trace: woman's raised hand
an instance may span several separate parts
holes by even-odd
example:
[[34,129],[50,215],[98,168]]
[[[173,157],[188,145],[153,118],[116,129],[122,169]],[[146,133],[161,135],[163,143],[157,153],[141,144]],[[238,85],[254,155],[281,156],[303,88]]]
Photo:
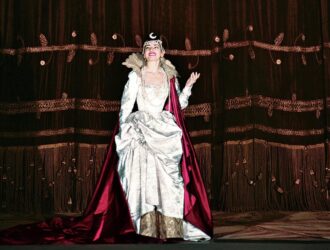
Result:
[[192,72],[189,78],[186,83],[186,86],[191,87],[189,86],[193,86],[193,85],[197,80],[200,76],[200,73],[194,72]]

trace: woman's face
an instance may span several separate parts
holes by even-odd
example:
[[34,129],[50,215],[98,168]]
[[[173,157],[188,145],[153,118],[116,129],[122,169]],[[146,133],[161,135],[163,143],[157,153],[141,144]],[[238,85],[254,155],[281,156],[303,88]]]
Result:
[[145,45],[144,52],[144,58],[148,61],[157,61],[164,55],[164,51],[162,51],[160,46],[158,42],[154,41],[150,41]]

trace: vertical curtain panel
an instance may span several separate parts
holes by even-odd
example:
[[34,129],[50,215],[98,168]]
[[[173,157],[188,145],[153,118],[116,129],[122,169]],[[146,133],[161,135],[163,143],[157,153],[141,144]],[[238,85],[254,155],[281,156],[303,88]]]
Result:
[[194,87],[189,106],[183,113],[200,163],[202,176],[213,208],[234,211],[277,209],[292,210],[329,210],[330,174],[329,154],[330,112],[330,58],[329,23],[330,3],[326,0],[243,0],[144,0],[100,0],[16,1],[0,0],[0,196],[2,213],[10,211],[48,214],[59,213],[82,213],[92,193],[120,107],[120,99],[129,70],[121,64],[131,52],[140,52],[144,36],[153,31],[160,34],[168,57],[180,73],[179,81],[182,88],[192,71],[199,71],[202,75]]

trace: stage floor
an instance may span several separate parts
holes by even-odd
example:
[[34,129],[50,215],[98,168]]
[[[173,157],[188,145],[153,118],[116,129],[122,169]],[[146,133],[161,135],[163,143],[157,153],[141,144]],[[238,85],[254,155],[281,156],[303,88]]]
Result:
[[330,211],[318,211],[312,212],[308,211],[304,212],[272,211],[236,213],[213,212],[215,239],[220,239],[269,240],[330,240]]
[[[288,249],[292,250],[297,249],[330,249],[330,212],[326,211],[303,212],[273,211],[259,211],[240,213],[213,211],[214,227],[214,239],[209,242],[203,242],[197,243],[185,242],[176,244],[174,249],[238,249],[242,250],[257,249]],[[0,214],[0,229],[2,229],[20,224],[31,223],[43,219],[39,216],[26,216],[11,214]],[[115,249],[154,249],[156,246],[148,244],[149,245],[97,245],[97,249],[101,250],[106,248]],[[70,246],[61,246],[61,248],[70,249],[76,249],[77,246],[80,249],[94,249],[96,245],[80,245],[76,246],[72,245]],[[46,246],[26,246],[18,249],[45,249]],[[164,244],[164,246],[157,245],[157,249],[164,248],[173,248],[173,244]],[[0,249],[15,249],[15,247],[4,246],[0,246]],[[47,249],[49,249],[57,246],[47,246]]]

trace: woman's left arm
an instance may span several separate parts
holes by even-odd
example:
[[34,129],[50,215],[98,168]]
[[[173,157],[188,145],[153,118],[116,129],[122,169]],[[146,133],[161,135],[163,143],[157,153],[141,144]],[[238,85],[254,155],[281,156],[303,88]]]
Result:
[[199,78],[200,74],[196,72],[193,72],[190,76],[186,83],[186,84],[182,91],[180,91],[179,82],[178,84],[177,78],[175,84],[177,93],[178,93],[180,105],[182,110],[188,106],[188,102],[189,98],[191,95],[191,90],[193,86],[197,80]]

